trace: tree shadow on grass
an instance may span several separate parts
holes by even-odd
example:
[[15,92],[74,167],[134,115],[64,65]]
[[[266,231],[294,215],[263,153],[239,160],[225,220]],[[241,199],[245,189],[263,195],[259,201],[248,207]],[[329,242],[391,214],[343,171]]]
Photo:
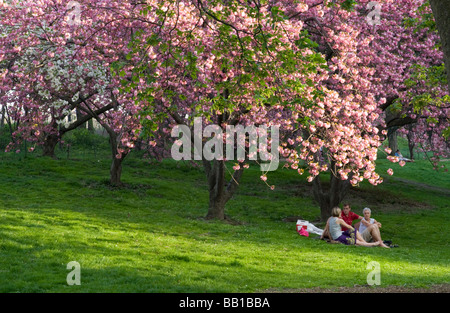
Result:
[[[100,292],[115,293],[177,293],[232,292],[288,292],[306,290],[301,288],[325,287],[332,291],[340,286],[366,285],[368,272],[365,262],[341,266],[328,264],[319,265],[315,263],[299,259],[295,271],[281,270],[274,264],[261,266],[252,262],[248,263],[246,259],[227,261],[218,257],[214,259],[207,259],[199,255],[188,256],[178,253],[148,257],[148,262],[132,263],[133,258],[140,258],[139,251],[131,249],[123,250],[104,247],[98,247],[75,244],[71,248],[60,249],[56,252],[47,250],[48,246],[28,247],[19,241],[14,252],[16,256],[5,270],[1,273],[3,282],[0,288],[0,292],[45,292],[96,293]],[[419,281],[429,280],[430,285],[437,283],[437,278],[429,278],[427,272],[418,272],[408,275],[399,274],[392,271],[382,271],[383,286],[404,286],[412,287]],[[80,285],[67,285],[67,276],[72,271],[65,266],[72,261],[80,262]],[[253,260],[253,262],[264,262],[264,260]],[[2,249],[2,257],[6,256]],[[8,241],[13,242],[11,236]]]
[[[276,210],[267,198],[256,203],[249,197],[246,201],[248,214],[244,223],[220,223],[213,221],[190,220],[187,216],[195,217],[198,211],[192,208],[200,201],[207,207],[207,190],[201,191],[193,188],[181,191],[177,185],[168,190],[166,180],[160,184],[139,186],[129,189],[110,190],[100,180],[87,180],[88,185],[79,187],[92,190],[80,190],[80,200],[74,205],[66,200],[67,194],[49,194],[53,203],[58,203],[58,210],[46,211],[45,207],[37,207],[35,212],[43,216],[40,227],[34,222],[20,220],[18,215],[11,223],[33,230],[34,235],[26,237],[15,236],[13,230],[3,231],[0,226],[0,239],[11,242],[10,246],[0,246],[1,259],[12,263],[7,266],[14,272],[0,276],[9,283],[2,286],[7,292],[24,291],[44,292],[54,290],[73,291],[73,289],[53,287],[66,284],[65,279],[68,272],[65,267],[69,261],[80,261],[82,268],[82,285],[79,292],[99,292],[103,291],[120,292],[157,292],[161,291],[190,292],[244,290],[248,280],[258,278],[251,286],[285,288],[283,287],[313,286],[315,281],[330,278],[329,268],[316,268],[297,259],[299,271],[303,268],[315,274],[295,273],[277,270],[263,269],[257,265],[250,266],[239,260],[231,261],[216,257],[213,261],[185,255],[181,253],[149,252],[151,246],[124,249],[101,247],[108,238],[99,239],[96,234],[104,226],[110,232],[122,231],[149,233],[153,236],[168,238],[176,245],[177,239],[194,242],[195,238],[204,240],[204,244],[197,242],[194,247],[203,249],[213,242],[219,245],[227,245],[232,255],[246,257],[242,252],[233,252],[233,246],[248,246],[248,252],[260,248],[282,256],[282,249],[287,249],[293,258],[312,252],[351,260],[355,258],[380,258],[387,262],[406,262],[417,265],[428,264],[442,266],[445,258],[432,255],[433,249],[421,247],[419,254],[411,249],[383,250],[376,248],[333,246],[307,238],[300,237],[295,231],[295,225],[287,232],[285,224],[270,217],[266,223],[258,215],[270,214]],[[399,198],[394,191],[351,190],[349,202],[362,209],[368,203],[398,212],[400,207],[408,213],[431,208],[405,198]],[[38,234],[46,228],[58,223],[69,232],[84,228],[83,239],[72,238],[70,243],[63,245],[41,239]],[[428,281],[428,273],[424,271],[413,275],[400,275],[391,281],[414,283],[417,278]],[[299,185],[288,184],[280,187],[279,197],[292,197],[291,188],[300,189]],[[157,203],[153,195],[147,195],[148,187],[153,193],[161,190],[166,199]],[[112,238],[109,243],[125,243],[131,238],[125,233],[122,239]],[[238,192],[232,204],[235,211],[242,209]],[[143,258],[138,252],[148,252],[148,259],[140,265],[132,263]],[[130,190],[135,191],[142,197],[127,199],[125,193]],[[106,199],[113,194],[123,202],[111,209],[114,199]],[[309,196],[297,190],[293,198],[298,201]],[[83,219],[62,214],[71,211],[84,215]],[[287,282],[283,285],[275,280],[273,275],[281,275]],[[24,196],[16,190],[17,201],[21,205]],[[358,281],[366,277],[355,269],[354,275],[358,274]],[[347,271],[337,270],[338,275],[345,276]],[[344,279],[343,284],[351,284],[353,279]],[[94,195],[94,200],[85,200],[88,195]],[[48,189],[48,185],[42,185],[42,192]],[[398,231],[409,231],[407,225]],[[56,240],[60,234],[56,232],[52,234]],[[40,204],[27,199],[26,203]],[[191,196],[196,202],[185,200]],[[278,237],[272,237],[271,231],[275,232]],[[261,193],[256,190],[255,199]],[[59,186],[55,181],[54,191]],[[98,202],[93,210],[93,201]],[[281,216],[276,211],[272,216]],[[252,191],[251,187],[242,191]],[[28,218],[38,219],[36,215]],[[201,226],[193,225],[202,222]],[[142,206],[137,208],[133,204]]]

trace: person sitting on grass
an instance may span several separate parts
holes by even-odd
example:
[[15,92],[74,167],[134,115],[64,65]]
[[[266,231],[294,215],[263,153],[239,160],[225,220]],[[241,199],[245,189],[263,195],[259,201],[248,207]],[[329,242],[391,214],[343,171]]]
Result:
[[[331,214],[332,216],[328,220],[325,229],[333,241],[337,241],[346,245],[353,245],[369,247],[376,246],[383,246],[383,242],[379,241],[370,243],[366,242],[361,236],[357,230],[351,226],[346,223],[343,219],[339,218],[342,210],[338,207],[333,207]],[[341,231],[341,226],[344,226],[348,229],[345,231]]]
[[[351,225],[352,225],[353,221],[355,220],[359,220],[363,219],[363,217],[351,211],[351,208],[349,204],[347,203],[348,204],[344,204],[341,214],[340,218],[343,219],[346,224]],[[347,230],[347,228],[343,226],[341,226],[341,230],[343,231]]]
[[[380,233],[381,223],[377,222],[375,219],[371,218],[371,212],[370,208],[365,208],[363,209],[363,213],[364,217],[359,224],[359,234],[360,232],[362,238],[367,242],[382,242],[382,246],[388,248],[390,248],[388,246],[384,244]],[[356,228],[358,225],[355,225]]]
[[[354,220],[361,220],[363,217],[351,211],[351,208],[349,204],[347,203],[348,204],[344,204],[343,208],[339,217],[348,225],[352,225]],[[322,239],[326,238],[331,239],[331,238],[327,230],[325,229],[323,233]],[[346,226],[341,226],[341,231],[345,231],[349,228],[344,227]]]
[[398,157],[399,161],[412,162],[413,162],[413,160],[403,157],[403,156],[400,151],[401,150],[397,150],[394,155],[397,157]]

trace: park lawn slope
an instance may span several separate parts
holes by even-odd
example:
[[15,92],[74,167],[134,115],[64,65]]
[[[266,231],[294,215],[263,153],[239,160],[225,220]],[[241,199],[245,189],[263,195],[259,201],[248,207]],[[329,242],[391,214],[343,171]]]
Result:
[[[89,160],[81,158],[56,160],[28,155],[25,159],[3,153],[0,167],[0,186],[2,200],[0,206],[0,292],[255,292],[263,290],[287,290],[318,287],[325,288],[365,285],[370,271],[367,266],[371,261],[379,262],[381,270],[381,286],[428,287],[435,284],[448,284],[450,280],[448,220],[449,196],[437,191],[447,186],[448,174],[434,172],[428,164],[419,162],[413,165],[425,175],[433,176],[442,175],[435,187],[427,180],[430,189],[418,189],[416,184],[407,184],[408,177],[397,187],[394,177],[386,179],[385,185],[374,187],[365,184],[351,191],[349,198],[358,215],[364,206],[371,207],[375,218],[383,223],[382,237],[392,240],[401,247],[394,249],[351,247],[327,243],[312,236],[307,238],[297,235],[294,222],[286,222],[286,217],[297,216],[313,221],[319,216],[319,210],[308,192],[309,185],[293,171],[282,169],[268,175],[268,183],[276,185],[273,191],[259,179],[260,173],[256,165],[245,172],[239,191],[226,207],[230,222],[205,221],[208,199],[207,186],[203,171],[186,163],[170,161],[151,163],[132,154],[124,163],[123,188],[113,188],[108,184],[109,162],[107,158]],[[68,286],[66,279],[70,271],[66,266],[73,260],[81,265],[81,285]],[[402,169],[395,169],[400,179]]]

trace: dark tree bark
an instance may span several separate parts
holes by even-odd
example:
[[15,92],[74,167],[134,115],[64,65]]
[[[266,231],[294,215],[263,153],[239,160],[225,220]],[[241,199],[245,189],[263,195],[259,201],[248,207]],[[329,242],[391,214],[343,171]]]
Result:
[[122,184],[121,179],[122,169],[122,165],[123,161],[127,155],[128,154],[122,153],[120,158],[116,157],[118,153],[119,153],[117,148],[118,146],[118,138],[117,134],[113,132],[111,128],[109,132],[111,144],[112,160],[112,161],[110,169],[110,184],[114,186],[121,186]]
[[[213,159],[212,161],[206,160],[203,155],[202,160],[208,184],[209,198],[209,205],[206,219],[213,219],[224,220],[228,218],[225,213],[225,207],[227,203],[233,196],[237,190],[244,170],[242,166],[232,174],[231,178],[227,183],[225,175],[225,161]],[[180,125],[186,124],[180,116],[175,112],[171,112],[172,118]],[[221,125],[224,120],[229,117],[218,115],[218,125]],[[191,128],[191,142],[194,147],[196,145],[196,141],[194,137],[194,132]],[[238,123],[238,119],[233,119],[227,123],[229,125],[235,125]],[[203,149],[203,144],[196,147],[199,151]]]
[[93,119],[90,119],[88,122],[88,129],[90,132],[94,132],[95,129],[94,128]]
[[45,139],[43,146],[43,156],[47,156],[53,158],[55,158],[55,148],[60,139],[61,138],[59,134],[48,134]]
[[321,221],[325,221],[331,216],[331,212],[332,208],[339,205],[343,200],[347,194],[350,187],[350,178],[347,180],[343,180],[339,178],[335,177],[333,173],[330,173],[330,185],[329,190],[325,191],[322,184],[320,180],[320,175],[316,176],[316,177],[313,181],[313,194],[315,199],[318,203],[320,207],[320,217]]
[[449,91],[450,93],[450,0],[430,0],[432,10],[440,37],[444,54],[444,61],[446,69]]
[[408,143],[409,153],[409,157],[412,161],[414,158],[414,152],[415,144],[412,132],[412,125],[409,125],[408,127],[409,131],[407,135]]
[[387,137],[388,136],[389,147],[391,150],[393,155],[398,149],[397,131],[398,127],[392,127],[388,129]]
[[206,218],[209,219],[216,219],[223,220],[227,218],[225,214],[225,206],[235,193],[238,187],[243,171],[242,166],[239,170],[235,171],[230,181],[226,184],[225,177],[225,161],[217,160],[210,161],[203,159],[203,162],[208,182],[209,196],[209,206]]
[[61,139],[64,134],[77,128],[82,125],[86,125],[86,122],[90,120],[94,117],[107,111],[113,108],[113,103],[95,111],[90,112],[90,114],[77,114],[77,119],[71,123],[67,127],[60,125],[59,127],[59,131],[56,122],[53,123],[53,128],[55,129],[55,133],[46,135],[43,145],[43,156],[47,156],[55,158],[55,149],[57,144]]
[[[76,120],[81,120],[86,121],[86,119],[84,117],[87,115],[83,114],[82,109],[81,111],[79,107],[77,107],[75,111],[76,111]],[[84,128],[86,128],[86,122],[82,122],[84,123],[80,123],[79,127]]]
[[[99,117],[99,115],[107,111],[107,110],[101,110],[93,111],[87,103],[85,103],[87,110],[86,109],[87,116],[94,117],[97,121],[107,132],[109,136],[110,146],[111,144],[112,161],[110,169],[110,184],[114,186],[121,186],[122,184],[121,180],[122,168],[122,163],[128,153],[121,153],[121,158],[116,158],[119,153],[118,149],[119,145],[120,137],[114,130]],[[117,108],[117,102],[113,96],[113,102],[107,106],[108,109]]]
[[0,129],[3,130],[4,126],[5,115],[6,113],[5,107],[3,104],[2,109],[2,110],[0,122]]

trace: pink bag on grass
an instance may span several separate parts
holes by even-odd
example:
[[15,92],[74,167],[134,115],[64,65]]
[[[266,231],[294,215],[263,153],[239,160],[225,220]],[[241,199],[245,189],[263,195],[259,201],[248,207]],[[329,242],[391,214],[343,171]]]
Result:
[[308,237],[310,232],[315,234],[322,235],[323,231],[323,230],[318,228],[309,222],[304,220],[298,220],[296,225],[296,229],[297,231],[300,235]]
[[306,229],[302,227],[298,232],[300,235],[307,237],[309,236],[309,234]]

